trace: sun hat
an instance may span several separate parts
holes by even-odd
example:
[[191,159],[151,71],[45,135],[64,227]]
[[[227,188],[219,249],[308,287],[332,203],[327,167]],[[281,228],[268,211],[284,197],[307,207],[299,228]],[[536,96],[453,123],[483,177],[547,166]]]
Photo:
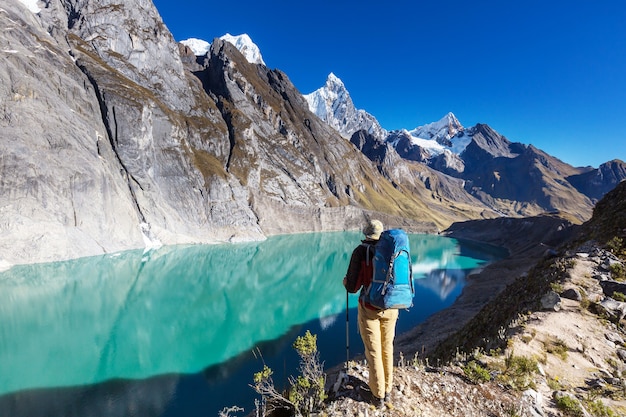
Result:
[[369,220],[362,230],[367,239],[378,240],[383,230],[383,225],[381,221],[377,220]]

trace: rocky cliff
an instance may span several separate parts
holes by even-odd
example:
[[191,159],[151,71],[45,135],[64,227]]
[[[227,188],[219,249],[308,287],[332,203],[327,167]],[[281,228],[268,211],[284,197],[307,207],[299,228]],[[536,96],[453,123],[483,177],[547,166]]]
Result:
[[2,1],[0,14],[3,63],[0,67],[1,178],[0,207],[2,214],[0,257],[4,265],[65,259],[162,244],[197,243],[259,239],[273,233],[357,228],[365,217],[375,212],[385,220],[417,230],[435,230],[440,219],[433,219],[426,204],[394,187],[348,142],[309,111],[305,101],[283,72],[248,62],[232,44],[217,40],[201,64],[189,56],[174,40],[150,1],[50,0],[35,14],[20,2]]
[[[575,177],[582,172],[557,164],[535,148],[512,145],[490,130],[475,128],[464,159],[447,151],[435,158],[400,136],[392,144],[374,117],[347,105],[335,107],[332,98],[318,103],[333,115],[323,121],[309,109],[311,96],[304,97],[282,71],[267,68],[261,59],[250,63],[235,45],[217,38],[204,56],[195,56],[188,46],[176,43],[150,0],[50,0],[34,4],[18,1],[0,0],[1,47],[0,82],[0,265],[52,261],[165,244],[207,243],[261,239],[270,234],[359,228],[365,218],[376,215],[388,225],[423,232],[439,232],[455,221],[496,217],[503,213],[521,216],[566,208],[583,218],[591,214],[592,199],[580,197],[587,177]],[[444,125],[434,124],[427,129],[443,145],[470,138],[451,114]],[[518,171],[539,181],[521,182]],[[344,87],[334,81],[337,98]],[[565,174],[577,187],[560,181]]]

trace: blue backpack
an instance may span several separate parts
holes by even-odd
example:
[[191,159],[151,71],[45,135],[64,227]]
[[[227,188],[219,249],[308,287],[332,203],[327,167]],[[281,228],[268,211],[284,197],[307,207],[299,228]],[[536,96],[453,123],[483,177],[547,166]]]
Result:
[[364,301],[375,307],[382,309],[407,309],[413,306],[414,291],[409,241],[406,232],[400,228],[383,231],[375,248],[374,265],[374,270],[371,284],[362,291]]

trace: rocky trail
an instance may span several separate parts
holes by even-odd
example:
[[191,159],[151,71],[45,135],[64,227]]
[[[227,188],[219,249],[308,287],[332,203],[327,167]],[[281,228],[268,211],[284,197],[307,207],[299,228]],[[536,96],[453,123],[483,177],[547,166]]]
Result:
[[[626,387],[624,379],[626,352],[626,334],[620,322],[626,307],[626,303],[613,300],[603,292],[602,282],[611,282],[611,266],[621,261],[591,243],[554,261],[565,261],[568,266],[563,275],[563,280],[552,286],[558,291],[543,297],[540,308],[521,315],[502,332],[506,348],[490,352],[478,351],[468,354],[458,354],[446,366],[438,366],[416,356],[400,358],[396,369],[395,384],[389,402],[382,408],[376,408],[360,399],[357,387],[367,385],[367,368],[364,362],[352,362],[348,374],[348,381],[335,391],[322,415],[337,416],[418,416],[426,417],[463,416],[626,416]],[[511,358],[524,358],[534,365],[525,375],[510,374]],[[488,380],[479,380],[471,370],[476,365],[487,372]],[[341,373],[335,372],[329,376],[329,385],[334,384]]]

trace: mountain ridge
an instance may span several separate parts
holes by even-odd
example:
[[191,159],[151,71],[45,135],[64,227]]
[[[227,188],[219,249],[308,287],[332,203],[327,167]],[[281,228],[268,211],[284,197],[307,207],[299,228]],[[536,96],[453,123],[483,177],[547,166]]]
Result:
[[[577,168],[563,162],[532,146],[510,141],[487,125],[480,123],[470,128],[465,129],[452,113],[448,113],[440,120],[411,130],[405,129],[388,132],[385,138],[369,135],[369,139],[379,145],[364,143],[364,136],[360,135],[354,142],[364,152],[374,152],[369,159],[380,160],[381,143],[388,143],[395,148],[402,159],[423,163],[439,172],[465,181],[464,189],[494,211],[507,216],[532,216],[547,212],[559,211],[581,222],[589,219],[594,202],[625,178],[624,171],[626,164],[619,160],[603,164],[596,170]],[[350,96],[347,92],[325,96],[337,100]],[[341,104],[329,102],[324,109],[341,108]],[[334,127],[331,117],[323,113],[322,120],[331,120],[330,124]],[[585,186],[592,178],[596,181],[592,187]],[[344,120],[344,126],[349,126],[350,122]],[[312,112],[320,108],[311,106]],[[319,89],[317,95],[324,95]],[[345,86],[335,81],[335,85]]]
[[[581,222],[589,218],[593,204],[620,181],[626,178],[626,164],[616,159],[608,169],[609,161],[590,173],[587,168],[575,168],[530,145],[511,142],[487,125],[480,123],[467,130],[450,111],[442,119],[416,128],[391,131],[386,131],[370,113],[356,108],[343,82],[332,72],[328,75],[325,85],[312,93],[304,95],[310,110],[347,139],[362,129],[369,135],[360,135],[353,141],[360,149],[373,150],[370,160],[377,160],[386,154],[377,143],[389,142],[403,159],[427,164],[436,171],[468,181],[466,191],[478,198],[486,206],[505,215],[537,215],[544,211],[565,211],[570,199],[574,201],[575,213],[570,213]],[[531,193],[524,197],[525,201],[516,203],[521,193],[515,191],[525,180],[512,172],[514,165],[521,172],[535,172],[530,178],[541,178],[533,188],[547,188],[564,195],[553,199],[545,195]],[[563,171],[563,178],[556,179],[544,171]],[[488,160],[493,173],[484,172],[484,159]],[[508,158],[513,163],[500,163],[494,162],[498,158]],[[364,145],[364,137],[376,143]],[[508,178],[501,179],[502,171],[508,172]],[[594,186],[585,186],[593,179]],[[607,175],[607,184],[602,183]]]
[[[22,2],[6,2],[0,21],[7,30],[0,34],[6,59],[0,67],[1,128],[0,207],[4,220],[0,237],[1,265],[54,261],[168,244],[238,242],[283,233],[358,229],[365,219],[376,216],[392,227],[403,227],[410,231],[436,233],[459,221],[558,210],[582,218],[590,216],[592,203],[561,177],[575,178],[580,173],[525,145],[513,144],[486,128],[463,128],[451,118],[439,128],[440,142],[463,140],[476,144],[475,158],[486,154],[473,167],[452,151],[434,155],[404,134],[406,150],[388,142],[374,117],[354,108],[348,93],[339,104],[333,96],[323,104],[343,114],[339,131],[312,112],[309,103],[281,70],[269,70],[264,64],[253,62],[230,42],[217,38],[203,56],[196,56],[190,47],[176,42],[153,5],[141,0],[50,0],[34,13]],[[508,162],[507,148],[528,156],[515,162],[536,178],[538,201],[511,200],[518,195],[503,185],[522,183]],[[614,169],[615,181],[622,173]],[[480,164],[492,171],[479,171]]]

